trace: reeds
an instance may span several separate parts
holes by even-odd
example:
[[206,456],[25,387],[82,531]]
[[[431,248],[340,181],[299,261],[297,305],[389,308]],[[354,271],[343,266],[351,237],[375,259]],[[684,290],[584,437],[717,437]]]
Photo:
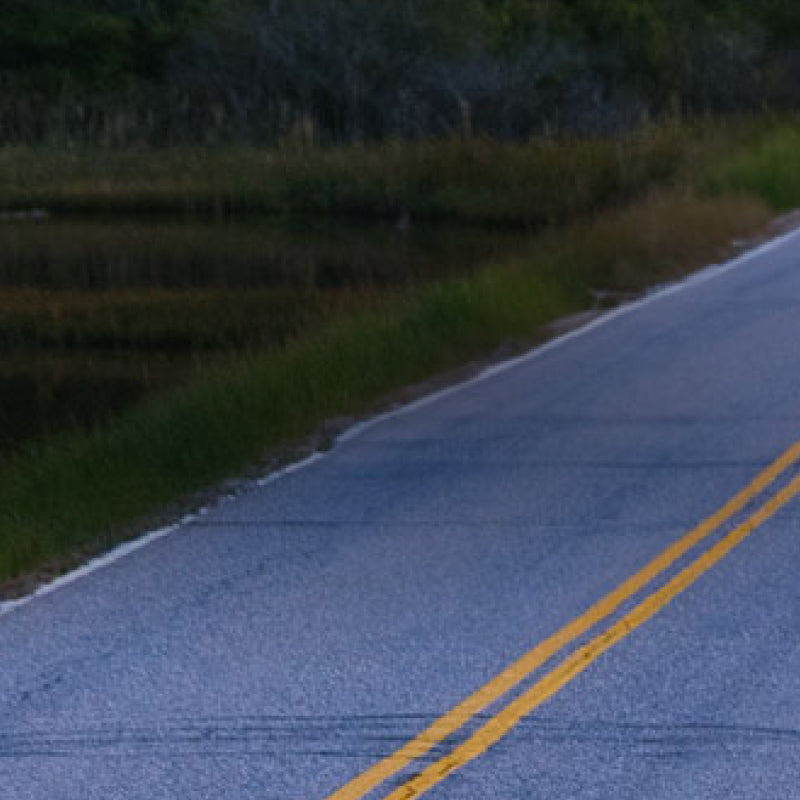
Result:
[[[340,286],[315,307],[321,291],[313,280],[294,287],[308,302],[302,326],[281,322],[271,350],[249,353],[197,373],[187,384],[153,397],[87,433],[65,433],[26,446],[0,462],[0,577],[14,576],[80,549],[97,550],[137,529],[138,521],[260,461],[268,451],[304,440],[324,419],[373,411],[395,389],[489,353],[508,340],[529,344],[541,337],[544,325],[564,314],[593,305],[597,290],[637,292],[719,257],[731,240],[759,231],[775,207],[786,208],[800,201],[800,135],[792,127],[755,119],[719,131],[710,123],[691,129],[675,125],[619,141],[510,144],[486,141],[384,144],[380,147],[297,151],[176,151],[102,154],[0,150],[0,206],[46,206],[52,209],[119,210],[293,211],[443,218],[537,228],[557,222],[561,227],[530,238],[529,247],[505,258],[493,256],[466,275],[374,293],[357,286]],[[275,321],[251,322],[244,337],[241,321],[253,315],[247,286],[239,297],[235,287],[147,289],[117,284],[97,293],[62,287],[62,297],[33,286],[2,305],[0,331],[21,341],[161,343],[171,339],[213,345],[261,336]],[[286,305],[285,288],[264,287],[252,296],[261,309]],[[220,299],[222,288],[236,298],[228,309]]]
[[533,139],[523,144],[484,139],[413,142],[397,141],[368,146],[271,150],[245,149],[214,150],[182,149],[139,151],[67,151],[15,148],[0,150],[0,209],[43,208],[53,211],[126,212],[174,211],[226,214],[248,212],[335,214],[396,218],[408,213],[412,218],[455,219],[475,223],[535,227],[562,222],[612,204],[625,203],[656,183],[662,183],[677,172],[691,142],[691,131],[664,125],[614,140],[562,140]]
[[760,197],[775,210],[786,211],[800,206],[800,126],[783,123],[767,130],[748,146],[742,147],[709,170],[705,182],[705,188],[715,194],[730,193]]
[[638,288],[671,277],[710,258],[729,242],[731,234],[753,229],[769,215],[756,201],[700,199],[679,191],[661,193],[631,209],[608,212],[589,223],[580,224],[531,242],[531,250],[504,263],[489,264],[473,275],[436,282],[396,297],[396,301],[370,307],[330,320],[316,331],[262,355],[253,354],[200,373],[187,385],[155,397],[89,433],[61,435],[33,445],[0,463],[0,576],[13,576],[71,552],[100,549],[136,528],[136,521],[256,463],[272,448],[304,440],[322,420],[345,414],[359,414],[381,406],[380,398],[398,388],[474,358],[485,356],[508,340],[530,343],[542,335],[543,325],[560,316],[591,305],[593,286]]
[[378,292],[358,292],[348,289],[323,291],[288,287],[245,289],[148,289],[92,291],[0,289],[0,346],[94,349],[154,349],[162,351],[191,353],[211,349],[237,350],[278,345],[298,336],[327,319],[367,304]]

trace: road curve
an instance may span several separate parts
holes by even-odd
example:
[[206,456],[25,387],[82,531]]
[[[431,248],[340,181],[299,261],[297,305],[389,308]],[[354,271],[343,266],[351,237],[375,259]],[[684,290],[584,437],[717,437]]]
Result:
[[12,800],[145,800],[211,798],[274,800],[621,798],[800,798],[800,446],[800,235],[790,235],[723,268],[715,268],[480,379],[361,428],[320,459],[248,490],[120,559],[0,615],[0,798]]

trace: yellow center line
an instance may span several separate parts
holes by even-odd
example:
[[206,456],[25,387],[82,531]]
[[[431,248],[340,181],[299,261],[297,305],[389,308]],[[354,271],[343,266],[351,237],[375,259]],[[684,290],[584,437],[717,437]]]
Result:
[[754,480],[721,508],[678,541],[669,546],[643,568],[557,632],[539,644],[395,752],[374,765],[329,796],[325,800],[359,800],[378,786],[424,755],[461,728],[475,716],[506,694],[561,650],[606,618],[699,543],[719,529],[758,495],[768,488],[785,471],[800,460],[800,442],[797,442],[757,476]]
[[464,743],[387,796],[384,800],[414,800],[450,775],[481,755],[505,736],[526,716],[557,693],[586,669],[602,655],[659,612],[672,600],[695,582],[751,534],[800,493],[800,476],[797,476],[749,518],[623,617],[586,645],[577,650],[520,696],[499,712]]

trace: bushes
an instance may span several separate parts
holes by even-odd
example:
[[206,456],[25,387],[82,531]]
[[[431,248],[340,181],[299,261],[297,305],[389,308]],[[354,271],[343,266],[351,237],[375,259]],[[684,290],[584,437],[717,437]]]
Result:
[[797,106],[798,66],[792,55],[800,27],[800,11],[779,2],[760,3],[632,0],[391,0],[382,3],[369,0],[165,0],[132,4],[119,1],[63,0],[13,0],[18,7],[0,17],[0,144],[167,145],[330,143],[473,134],[515,139],[546,133],[612,134],[676,112],[693,114],[761,109],[764,105]]

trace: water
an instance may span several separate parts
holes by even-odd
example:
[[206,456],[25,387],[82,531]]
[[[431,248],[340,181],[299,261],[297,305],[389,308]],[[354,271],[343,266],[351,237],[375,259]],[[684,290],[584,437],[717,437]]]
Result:
[[22,443],[73,427],[90,427],[145,397],[188,379],[194,370],[243,350],[269,348],[323,324],[325,320],[422,282],[470,271],[488,261],[501,259],[525,246],[520,234],[414,224],[337,223],[292,219],[223,221],[155,218],[71,218],[0,220],[0,451],[10,451]]

